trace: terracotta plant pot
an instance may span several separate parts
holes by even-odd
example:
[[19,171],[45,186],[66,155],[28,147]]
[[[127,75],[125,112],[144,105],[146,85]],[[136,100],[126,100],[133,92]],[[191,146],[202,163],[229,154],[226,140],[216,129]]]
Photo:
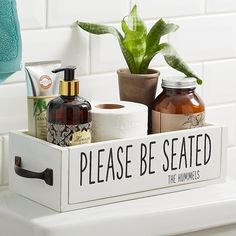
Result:
[[121,69],[117,70],[119,86],[120,100],[124,101],[128,101],[140,103],[147,105],[149,109],[148,110],[148,132],[150,135],[151,131],[151,105],[154,100],[156,96],[156,92],[158,80],[160,73],[159,71],[152,69],[148,69],[148,73],[146,74],[131,74],[129,70],[130,69]]
[[140,103],[147,105],[149,108],[154,99],[155,99],[158,80],[160,73],[159,71],[153,69],[149,69],[147,74],[131,74],[129,70],[130,69],[120,69],[118,71],[117,70],[119,86],[120,100],[124,101],[128,101]]

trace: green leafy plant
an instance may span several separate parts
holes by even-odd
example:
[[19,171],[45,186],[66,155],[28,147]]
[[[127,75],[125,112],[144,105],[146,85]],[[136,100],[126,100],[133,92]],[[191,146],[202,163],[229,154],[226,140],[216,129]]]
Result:
[[173,47],[168,43],[161,43],[161,37],[175,31],[179,28],[177,25],[171,23],[167,23],[162,19],[158,20],[148,32],[146,26],[141,18],[137,15],[137,6],[135,5],[132,9],[129,15],[123,18],[121,25],[124,36],[114,27],[110,26],[77,21],[78,26],[84,30],[90,33],[97,34],[112,34],[117,38],[122,52],[131,73],[134,74],[146,74],[148,70],[149,65],[152,59],[159,53],[163,55],[168,65],[177,70],[183,73],[189,77],[193,77],[197,79],[198,84],[202,84],[202,80],[198,76],[194,74],[184,61],[181,58]]
[[34,106],[34,116],[39,115],[43,112],[45,112],[47,109],[47,104],[45,100],[43,99],[37,99],[39,100],[35,101]]

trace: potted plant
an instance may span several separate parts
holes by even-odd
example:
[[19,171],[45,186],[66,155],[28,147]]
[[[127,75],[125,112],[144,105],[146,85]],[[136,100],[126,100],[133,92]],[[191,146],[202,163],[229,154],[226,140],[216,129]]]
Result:
[[123,32],[123,36],[115,27],[90,23],[77,21],[78,26],[89,33],[98,34],[112,34],[117,38],[122,52],[128,66],[128,69],[120,69],[117,71],[119,80],[120,99],[128,101],[139,102],[150,106],[155,98],[158,79],[160,73],[156,70],[150,69],[149,65],[154,56],[160,53],[164,56],[166,62],[173,68],[183,73],[188,77],[196,77],[198,84],[203,83],[201,79],[193,73],[187,65],[179,56],[173,47],[168,43],[160,43],[161,37],[177,30],[178,26],[174,24],[167,23],[162,19],[158,20],[148,32],[144,23],[137,13],[137,6],[135,5],[128,16],[123,18],[121,25]]

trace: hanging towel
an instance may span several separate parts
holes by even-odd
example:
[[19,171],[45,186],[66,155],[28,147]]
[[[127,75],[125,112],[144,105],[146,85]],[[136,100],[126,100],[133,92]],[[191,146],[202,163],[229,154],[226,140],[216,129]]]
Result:
[[20,29],[17,12],[16,5],[16,0],[0,0],[0,83],[5,80],[11,75],[20,69],[21,60],[22,54],[22,44],[21,40]]

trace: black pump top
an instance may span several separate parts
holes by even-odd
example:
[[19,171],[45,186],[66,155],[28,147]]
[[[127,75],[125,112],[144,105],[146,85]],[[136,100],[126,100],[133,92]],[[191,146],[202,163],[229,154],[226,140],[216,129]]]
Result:
[[75,73],[76,67],[74,66],[66,66],[68,67],[59,68],[52,71],[53,73],[57,73],[63,71],[64,71],[64,80],[67,81],[73,81],[75,77]]

